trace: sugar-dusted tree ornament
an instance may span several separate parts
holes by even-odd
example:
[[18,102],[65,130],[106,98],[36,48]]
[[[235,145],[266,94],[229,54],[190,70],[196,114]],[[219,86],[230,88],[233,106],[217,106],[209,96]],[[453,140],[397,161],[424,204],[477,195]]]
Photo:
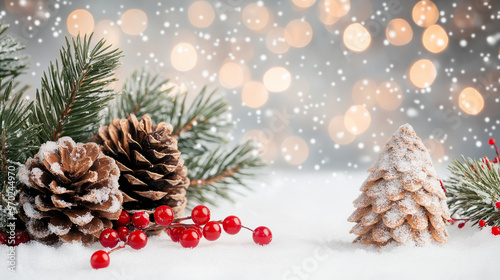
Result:
[[446,223],[450,218],[444,190],[433,166],[431,158],[425,146],[409,124],[405,124],[398,129],[386,145],[375,163],[368,171],[371,173],[361,187],[362,194],[352,203],[357,208],[347,220],[357,224],[349,231],[359,236],[354,241],[367,244],[385,245],[393,241],[404,243],[412,241],[421,246],[434,240],[440,243],[446,243],[447,232]]
[[104,155],[96,143],[75,143],[70,137],[62,137],[56,142],[48,142],[42,145],[37,155],[33,158],[29,158],[25,165],[19,170],[19,177],[21,184],[21,189],[19,197],[20,206],[20,217],[26,224],[27,230],[35,239],[49,243],[78,241],[84,243],[93,243],[98,239],[102,230],[113,226],[110,220],[117,220],[121,212],[123,197],[118,188],[119,169],[114,160]]

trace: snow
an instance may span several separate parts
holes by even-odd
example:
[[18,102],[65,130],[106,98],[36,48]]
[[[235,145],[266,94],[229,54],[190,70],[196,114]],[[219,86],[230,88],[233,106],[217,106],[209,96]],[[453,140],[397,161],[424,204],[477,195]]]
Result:
[[93,270],[88,262],[93,252],[102,249],[98,243],[87,248],[77,244],[67,244],[54,248],[37,243],[23,244],[16,248],[17,271],[13,273],[6,271],[9,247],[0,246],[0,279],[16,280],[21,279],[156,279],[160,278],[179,279],[379,279],[458,279],[498,279],[498,261],[495,257],[500,249],[500,237],[492,235],[490,230],[479,230],[466,226],[460,230],[456,226],[448,226],[449,233],[448,244],[431,244],[420,247],[409,245],[391,245],[381,248],[351,243],[355,236],[348,233],[353,224],[346,221],[354,209],[352,202],[359,194],[359,188],[368,173],[351,173],[352,177],[341,174],[335,177],[330,173],[278,173],[262,179],[261,182],[268,182],[268,186],[256,185],[256,191],[243,198],[236,204],[223,203],[219,208],[211,207],[213,218],[220,219],[232,214],[239,216],[244,224],[252,228],[262,225],[269,227],[273,233],[273,241],[267,246],[262,247],[253,243],[249,232],[245,231],[233,236],[223,234],[219,240],[212,242],[202,240],[197,248],[186,249],[170,241],[166,235],[151,238],[148,245],[142,250],[123,249],[111,254],[111,264],[107,269]]

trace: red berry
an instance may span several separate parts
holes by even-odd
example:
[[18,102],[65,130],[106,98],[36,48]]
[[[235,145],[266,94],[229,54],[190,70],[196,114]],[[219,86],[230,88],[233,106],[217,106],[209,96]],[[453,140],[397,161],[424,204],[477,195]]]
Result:
[[1,230],[0,231],[0,244],[6,245],[8,242],[8,234],[5,232]]
[[28,233],[26,231],[22,230],[15,230],[14,242],[13,246],[17,246],[23,243],[26,243],[30,241],[30,237]]
[[200,236],[196,230],[192,229],[186,229],[182,234],[180,238],[180,242],[183,248],[192,248],[196,247],[199,243],[200,239]]
[[463,221],[462,223],[460,223],[458,224],[458,228],[463,228],[465,224]]
[[496,202],[495,204],[495,208],[498,209],[500,209],[500,202]]
[[157,224],[161,226],[169,226],[172,222],[174,218],[173,210],[169,207],[164,205],[157,208],[156,209],[154,215],[154,219]]
[[261,226],[257,228],[256,228],[253,233],[253,239],[256,244],[262,245],[266,245],[270,243],[272,239],[272,234],[270,230],[267,227]]
[[221,227],[219,223],[218,222],[210,221],[204,226],[203,231],[203,235],[205,238],[206,239],[210,241],[214,241],[218,239],[220,237],[221,233]]
[[235,235],[236,234],[240,231],[242,226],[239,218],[235,216],[229,216],[225,218],[222,224],[225,232],[231,235]]
[[179,242],[180,238],[182,234],[186,229],[185,227],[179,226],[178,227],[174,227],[170,229],[170,236],[172,241],[175,242]]
[[500,228],[496,226],[495,226],[493,227],[492,228],[492,234],[495,235],[500,235]]
[[110,262],[110,258],[107,252],[106,252],[102,250],[98,250],[100,251],[96,251],[91,257],[90,261],[91,265],[94,269],[98,269],[108,267]]
[[491,138],[491,140],[490,138],[488,142],[489,144],[490,145],[495,145],[495,139]]
[[171,235],[171,229],[167,227],[165,230],[167,235],[170,237]]
[[130,216],[126,211],[122,211],[118,219],[117,221],[116,219],[116,225],[119,226],[127,226],[130,222]]
[[118,232],[113,229],[106,229],[102,231],[100,235],[99,240],[102,246],[105,247],[111,248],[115,247],[118,243],[120,239]]
[[132,218],[132,222],[135,227],[139,229],[143,229],[149,226],[150,220],[149,216],[147,213],[143,212],[137,212],[133,214]]
[[486,226],[486,222],[484,220],[480,220],[478,224],[479,224],[480,227],[482,227]]
[[210,211],[206,206],[202,205],[198,205],[192,210],[191,214],[191,218],[195,224],[199,225],[203,225],[210,221]]
[[196,225],[192,225],[188,227],[188,229],[192,229],[196,230],[198,234],[200,237],[200,239],[203,235],[203,230],[200,226]]
[[124,226],[121,226],[117,228],[117,230],[120,240],[121,240],[125,242],[127,241],[129,234],[129,230],[128,228]]
[[132,248],[137,250],[141,249],[146,246],[147,242],[147,236],[143,231],[139,230],[134,230],[130,235],[128,239],[128,243]]

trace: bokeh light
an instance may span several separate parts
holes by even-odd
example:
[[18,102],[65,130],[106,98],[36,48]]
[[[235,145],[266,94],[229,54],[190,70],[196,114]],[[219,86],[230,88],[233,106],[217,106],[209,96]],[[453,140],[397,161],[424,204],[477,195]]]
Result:
[[206,1],[196,1],[189,6],[188,13],[188,18],[191,24],[196,27],[201,28],[205,28],[211,25],[215,18],[215,13],[214,9],[210,3]]
[[437,160],[442,159],[445,155],[444,149],[443,145],[437,140],[435,139],[424,139],[423,142],[428,151],[431,156],[431,157],[433,160]]
[[291,81],[291,74],[286,68],[282,67],[273,67],[265,72],[263,79],[264,84],[267,89],[271,92],[282,92],[286,90],[290,87]]
[[293,4],[300,8],[307,8],[312,6],[317,1],[315,0],[292,0]]
[[290,46],[286,40],[285,37],[285,29],[280,27],[275,27],[268,32],[266,36],[266,47],[272,52],[277,54],[281,54],[285,53],[289,50]]
[[139,9],[130,9],[125,11],[121,17],[121,27],[123,32],[128,35],[138,35],[145,31],[147,27],[148,23],[148,19],[146,13]]
[[355,52],[361,52],[367,49],[371,42],[371,35],[365,27],[359,23],[352,23],[344,30],[343,41],[346,47],[351,50]]
[[376,102],[376,97],[377,84],[375,81],[368,79],[360,79],[353,85],[351,93],[352,94],[352,98],[355,104],[360,104],[368,106],[373,106]]
[[294,47],[299,48],[305,47],[311,40],[313,35],[313,31],[309,23],[304,20],[297,19],[289,22],[285,29],[285,38],[288,43],[289,44]]
[[264,155],[268,149],[270,141],[269,137],[262,131],[257,129],[253,129],[246,132],[243,137],[243,140],[253,140],[257,147],[259,152]]
[[326,1],[329,1],[327,0],[321,0],[318,5],[318,17],[323,24],[328,26],[331,25],[335,24],[340,18],[340,17],[335,16],[330,13],[330,6],[326,6]]
[[86,10],[82,9],[78,9],[70,13],[67,19],[67,28],[69,33],[73,36],[77,36],[78,34],[85,35],[89,35],[93,32],[94,28],[94,18],[91,13]]
[[476,88],[471,87],[467,87],[460,92],[458,103],[459,107],[466,113],[470,115],[476,115],[480,113],[483,109],[484,107],[484,99],[480,92],[475,89]]
[[332,16],[339,18],[344,16],[348,14],[350,10],[351,6],[350,4],[350,0],[325,0],[323,3],[325,11]]
[[386,37],[389,42],[393,45],[399,46],[407,44],[412,40],[413,35],[413,31],[411,27],[407,21],[401,18],[397,18],[390,21],[386,28]]
[[286,162],[293,165],[298,165],[303,163],[307,159],[309,154],[309,150],[308,145],[305,140],[298,136],[290,136],[283,141],[281,145],[281,149],[282,155]]
[[364,107],[360,105],[354,105],[349,108],[346,113],[344,117],[344,124],[346,129],[351,133],[357,135],[361,134],[366,131],[369,127],[371,122],[371,116],[368,110]]
[[346,145],[352,142],[356,137],[356,135],[348,131],[345,126],[345,120],[343,116],[337,116],[332,119],[329,124],[328,129],[329,134],[331,139],[336,143],[340,145]]
[[242,90],[242,100],[245,105],[251,108],[258,108],[262,106],[267,102],[269,95],[267,90],[265,86],[261,82],[257,81],[251,81],[246,83]]
[[412,18],[416,24],[422,27],[427,27],[432,25],[436,23],[439,17],[439,11],[436,6],[432,1],[427,0],[423,0],[415,4],[412,11]]
[[437,71],[432,61],[426,59],[422,59],[415,62],[411,67],[409,73],[410,80],[412,84],[419,88],[426,88],[432,85],[437,75]]
[[221,84],[223,86],[230,89],[238,87],[243,83],[244,79],[244,72],[242,67],[240,64],[233,62],[224,63],[219,72],[219,81]]
[[97,23],[97,24],[94,29],[94,36],[96,36],[96,38],[103,38],[106,40],[106,44],[112,45],[116,47],[118,44],[120,40],[120,31],[116,24],[113,21],[109,20],[102,20]]
[[197,61],[197,53],[195,49],[191,44],[182,42],[178,44],[172,49],[171,56],[171,63],[174,68],[180,71],[188,71],[192,69],[196,65]]
[[266,27],[268,23],[270,16],[269,10],[262,4],[260,4],[264,2],[257,3],[252,3],[248,5],[243,9],[242,14],[242,20],[244,24],[248,28],[252,30],[260,30]]
[[403,101],[403,94],[399,85],[392,81],[387,81],[389,82],[384,82],[379,85],[376,91],[376,99],[379,106],[384,110],[391,111],[395,110],[400,107]]
[[423,44],[425,48],[429,51],[433,53],[437,53],[441,52],[446,49],[449,40],[445,30],[439,25],[433,25],[427,28],[426,28],[423,34],[422,39]]

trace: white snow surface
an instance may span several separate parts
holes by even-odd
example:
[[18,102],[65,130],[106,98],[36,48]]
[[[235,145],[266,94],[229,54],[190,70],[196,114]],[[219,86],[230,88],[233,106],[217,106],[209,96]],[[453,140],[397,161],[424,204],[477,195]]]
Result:
[[213,219],[220,219],[233,214],[239,216],[243,224],[252,228],[263,225],[269,227],[273,233],[273,241],[267,246],[262,247],[253,243],[251,233],[243,229],[237,236],[223,234],[219,240],[212,242],[202,239],[198,248],[186,249],[171,241],[166,234],[151,238],[146,247],[138,251],[128,248],[112,253],[110,267],[93,271],[89,262],[91,255],[102,248],[99,243],[87,248],[77,244],[65,244],[56,248],[33,242],[16,247],[17,272],[9,272],[7,263],[9,250],[8,246],[0,246],[0,279],[107,279],[285,279],[293,280],[312,279],[498,279],[498,253],[500,249],[500,236],[492,236],[490,229],[480,230],[466,226],[460,230],[456,226],[448,226],[449,233],[448,244],[441,245],[434,243],[420,248],[409,244],[378,249],[371,246],[350,243],[356,236],[348,232],[354,224],[346,221],[354,209],[352,202],[360,193],[359,188],[369,173],[339,174],[335,176],[330,173],[302,173],[278,173],[260,180],[268,185],[256,185],[256,191],[238,200],[237,204],[223,203],[218,208],[210,207]]

